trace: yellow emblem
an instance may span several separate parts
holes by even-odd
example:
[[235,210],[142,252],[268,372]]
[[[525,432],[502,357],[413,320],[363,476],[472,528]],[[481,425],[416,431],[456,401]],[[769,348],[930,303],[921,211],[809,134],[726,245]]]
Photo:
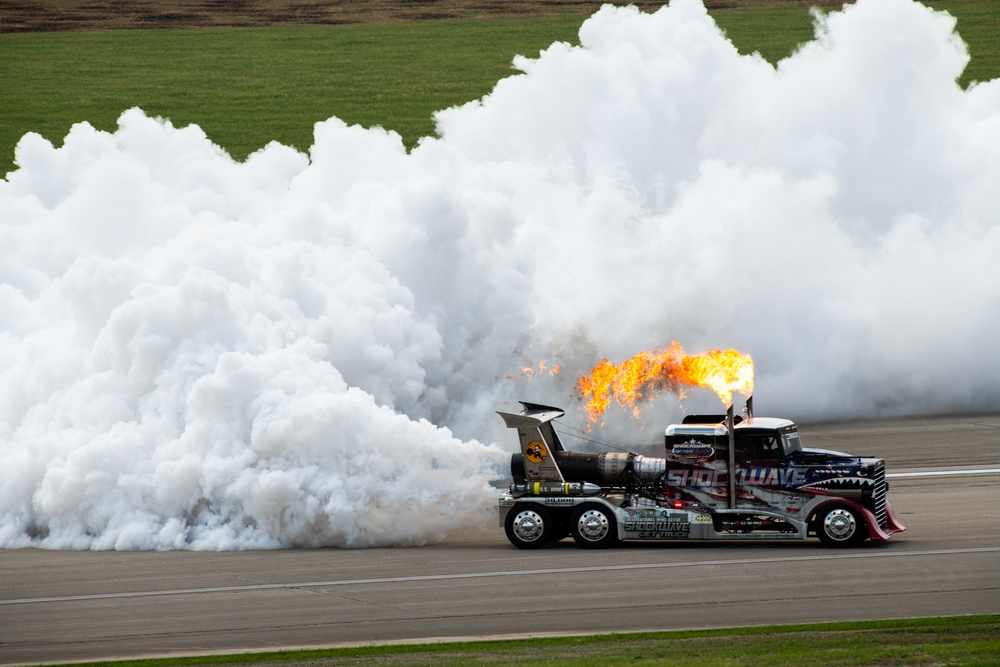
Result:
[[545,460],[548,454],[547,449],[542,441],[534,441],[525,446],[525,456],[531,463],[540,464]]

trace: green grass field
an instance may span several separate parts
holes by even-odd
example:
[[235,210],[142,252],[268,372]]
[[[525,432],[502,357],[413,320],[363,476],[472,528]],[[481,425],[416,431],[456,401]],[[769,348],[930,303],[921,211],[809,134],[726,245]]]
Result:
[[348,665],[465,667],[471,665],[489,665],[601,667],[668,665],[674,667],[765,665],[772,667],[852,667],[864,665],[997,665],[1000,661],[1000,616],[968,616],[964,617],[745,628],[718,630],[671,632],[412,645],[390,645],[116,662],[114,667],[175,667],[210,664],[231,667],[259,667],[280,662],[281,667],[335,667]]
[[[110,31],[0,34],[0,175],[13,168],[14,146],[27,131],[35,131],[59,145],[73,123],[87,121],[101,130],[114,130],[121,112],[137,105],[151,115],[170,119],[176,127],[195,123],[238,160],[273,140],[305,150],[311,145],[313,123],[334,116],[367,126],[379,125],[399,132],[409,147],[433,132],[432,112],[478,98],[490,91],[497,80],[509,75],[514,54],[533,56],[556,40],[575,42],[581,16],[552,15],[519,18],[436,20],[343,25]],[[711,11],[742,52],[758,51],[773,63],[812,36],[812,17],[803,7],[755,9],[739,7]],[[974,58],[962,82],[1000,77],[1000,4],[989,0],[953,0],[928,3],[953,13]]]
[[169,118],[176,126],[198,123],[210,137],[240,159],[273,139],[305,150],[311,145],[313,123],[336,115],[351,124],[378,125],[398,131],[413,145],[419,137],[433,132],[431,113],[485,95],[499,79],[510,74],[513,53],[536,53],[553,40],[573,38],[579,23],[578,19],[548,18],[534,21],[428,21],[407,23],[192,30],[145,30],[79,33],[28,33],[0,36],[5,57],[0,64],[0,78],[13,83],[0,101],[0,170],[9,165],[14,143],[25,131],[34,130],[55,141],[62,138],[73,122],[87,120],[100,129],[113,130],[120,112],[137,105],[149,114]]

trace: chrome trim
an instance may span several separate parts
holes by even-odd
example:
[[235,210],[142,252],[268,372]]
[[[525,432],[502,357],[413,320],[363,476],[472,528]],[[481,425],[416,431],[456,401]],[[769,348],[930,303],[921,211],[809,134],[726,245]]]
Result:
[[887,524],[885,471],[883,462],[875,466],[874,475],[875,487],[872,495],[874,511],[875,516],[880,527],[885,528]]

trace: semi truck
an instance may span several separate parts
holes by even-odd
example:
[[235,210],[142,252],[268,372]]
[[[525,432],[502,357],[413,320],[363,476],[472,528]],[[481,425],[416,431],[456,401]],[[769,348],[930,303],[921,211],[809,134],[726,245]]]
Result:
[[731,405],[725,415],[689,415],[680,423],[665,427],[663,457],[647,456],[632,451],[596,452],[566,450],[553,423],[566,414],[562,409],[524,401],[518,413],[498,412],[508,427],[517,431],[521,451],[512,455],[510,488],[498,500],[499,521],[512,545],[524,549],[541,548],[570,536],[583,548],[604,548],[626,540],[806,540],[813,536],[829,547],[848,547],[866,540],[883,541],[905,529],[897,519],[888,501],[884,459],[803,447],[796,424],[789,419],[753,416],[752,396],[739,416]]

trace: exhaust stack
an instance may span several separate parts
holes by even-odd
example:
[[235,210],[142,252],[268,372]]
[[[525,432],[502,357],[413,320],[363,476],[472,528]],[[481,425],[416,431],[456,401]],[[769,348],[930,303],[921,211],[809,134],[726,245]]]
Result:
[[[735,509],[736,505],[736,493],[735,484],[736,478],[735,455],[734,432],[734,410],[731,403],[727,409],[726,422],[726,427],[728,434],[728,505],[730,509]],[[748,413],[751,404],[748,401]]]

